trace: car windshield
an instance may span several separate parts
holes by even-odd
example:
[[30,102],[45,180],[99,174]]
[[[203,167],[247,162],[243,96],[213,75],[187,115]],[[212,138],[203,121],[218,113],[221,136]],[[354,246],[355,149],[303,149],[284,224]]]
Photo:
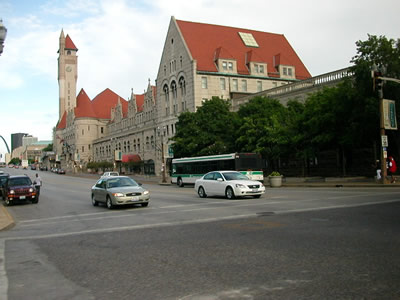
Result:
[[8,184],[10,186],[18,186],[27,185],[31,185],[31,181],[27,176],[26,178],[22,177],[20,178],[10,178]]
[[121,187],[134,186],[138,186],[138,184],[132,179],[128,177],[124,178],[114,178],[107,181],[107,188]]
[[248,180],[250,179],[246,176],[238,172],[225,172],[227,173],[223,173],[224,178],[228,181],[233,180]]

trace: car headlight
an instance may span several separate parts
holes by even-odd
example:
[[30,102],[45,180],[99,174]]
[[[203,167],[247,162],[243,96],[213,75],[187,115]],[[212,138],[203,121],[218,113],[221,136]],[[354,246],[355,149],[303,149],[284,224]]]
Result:
[[33,188],[30,188],[29,191],[29,193],[32,193],[33,192]]
[[238,184],[237,182],[236,187],[241,188],[245,188],[246,186],[242,184]]
[[9,194],[15,194],[15,191],[14,190],[10,190]]
[[113,193],[112,195],[115,197],[122,197],[125,195],[121,193]]
[[142,193],[145,195],[149,194],[149,192],[150,191],[146,190]]

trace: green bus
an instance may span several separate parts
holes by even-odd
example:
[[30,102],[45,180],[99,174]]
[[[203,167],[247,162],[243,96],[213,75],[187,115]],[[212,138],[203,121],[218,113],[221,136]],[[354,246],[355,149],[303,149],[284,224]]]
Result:
[[171,182],[181,187],[182,187],[186,184],[194,184],[196,180],[203,176],[205,174],[211,171],[234,170],[242,173],[253,180],[262,181],[264,180],[262,168],[263,168],[263,160],[260,154],[252,153],[232,153],[230,154],[216,155],[182,158],[176,158],[172,160],[171,171]]

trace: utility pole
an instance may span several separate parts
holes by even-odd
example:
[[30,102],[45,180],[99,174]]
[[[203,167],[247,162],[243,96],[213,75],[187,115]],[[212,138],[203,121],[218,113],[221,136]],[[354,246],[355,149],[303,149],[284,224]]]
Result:
[[[400,80],[395,78],[385,77],[383,76],[386,70],[385,65],[378,69],[374,62],[372,67],[371,74],[373,81],[373,89],[378,91],[378,95],[379,101],[380,123],[381,148],[381,164],[382,184],[388,184],[387,173],[387,168],[386,164],[387,152],[388,143],[387,138],[385,131],[385,117],[383,89],[383,85],[385,81],[390,81],[400,83]],[[397,130],[397,123],[394,109],[393,121],[396,127],[387,127],[390,129]],[[390,101],[389,99],[385,101]]]

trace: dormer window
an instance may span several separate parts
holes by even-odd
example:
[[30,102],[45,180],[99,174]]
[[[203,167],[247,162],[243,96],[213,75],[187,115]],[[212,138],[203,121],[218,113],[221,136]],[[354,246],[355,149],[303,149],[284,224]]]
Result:
[[226,72],[227,68],[227,63],[228,62],[224,61],[222,63],[223,70],[225,70]]
[[229,71],[233,71],[233,63],[232,62],[228,62],[228,67]]

